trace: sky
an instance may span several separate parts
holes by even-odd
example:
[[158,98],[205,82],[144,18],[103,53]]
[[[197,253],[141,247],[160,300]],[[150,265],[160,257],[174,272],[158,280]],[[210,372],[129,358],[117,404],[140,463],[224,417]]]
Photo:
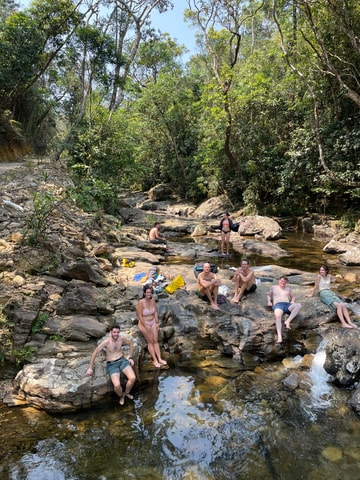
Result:
[[183,44],[189,51],[189,55],[196,53],[195,34],[195,29],[189,26],[189,24],[184,22],[183,17],[183,13],[187,6],[187,0],[174,0],[174,9],[170,11],[160,14],[156,12],[152,15],[152,19],[153,27],[160,30],[163,33],[167,33],[180,44]]

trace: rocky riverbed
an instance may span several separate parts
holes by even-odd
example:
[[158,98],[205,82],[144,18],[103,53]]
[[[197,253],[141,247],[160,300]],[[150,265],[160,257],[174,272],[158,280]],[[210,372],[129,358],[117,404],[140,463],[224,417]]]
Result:
[[[193,264],[216,257],[220,232],[216,228],[220,214],[230,208],[225,197],[217,197],[198,207],[177,201],[161,185],[146,194],[139,193],[127,194],[119,201],[116,216],[100,212],[86,213],[75,207],[64,195],[71,182],[62,166],[47,163],[26,165],[1,173],[0,303],[2,307],[0,341],[4,359],[24,364],[14,380],[3,383],[1,390],[4,403],[9,406],[29,405],[51,412],[74,411],[92,406],[103,400],[112,389],[102,360],[97,361],[94,378],[85,377],[91,352],[113,322],[119,323],[123,332],[131,337],[135,345],[137,373],[151,368],[144,341],[138,330],[135,308],[143,287],[143,279],[155,270],[162,275],[163,281],[158,287],[157,301],[161,326],[160,339],[165,358],[193,358],[204,344],[220,351],[223,356],[251,370],[262,364],[297,355],[309,359],[299,364],[296,375],[290,375],[285,368],[277,383],[284,394],[304,388],[301,371],[310,368],[311,360],[323,338],[327,340],[326,367],[338,386],[353,387],[348,402],[356,412],[360,414],[360,390],[355,388],[360,376],[360,330],[344,331],[329,310],[316,299],[306,299],[313,281],[313,272],[278,267],[275,259],[288,254],[272,241],[281,236],[283,222],[264,217],[245,217],[239,212],[231,212],[233,220],[240,223],[239,233],[232,233],[232,248],[240,253],[258,252],[274,259],[274,263],[257,269],[258,290],[236,306],[227,299],[216,312],[197,296]],[[280,274],[288,275],[290,285],[303,307],[291,331],[284,332],[284,346],[277,347],[273,313],[265,304],[265,293]],[[331,248],[337,248],[339,261],[357,261],[358,238],[356,233],[341,232],[335,223],[321,221],[315,216],[302,224],[320,235],[328,235]],[[36,219],[35,194],[51,194],[54,203],[45,223],[40,224],[43,236],[41,243],[31,236],[29,219]],[[169,240],[167,249],[149,244],[146,235],[155,220],[160,220]],[[170,295],[163,287],[179,274],[185,279],[185,285]],[[230,293],[233,287],[231,270],[225,267],[217,274]],[[354,284],[349,301],[357,301],[357,276],[350,273],[344,281]],[[250,380],[240,375],[233,389],[241,388]],[[185,243],[176,240],[182,236],[191,236],[194,241]],[[176,264],[168,262],[171,257],[177,258]]]

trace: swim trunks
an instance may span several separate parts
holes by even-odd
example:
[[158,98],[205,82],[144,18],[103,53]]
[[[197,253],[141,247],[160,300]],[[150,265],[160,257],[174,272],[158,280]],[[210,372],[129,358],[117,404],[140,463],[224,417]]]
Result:
[[257,286],[254,282],[254,284],[252,284],[250,288],[244,291],[244,293],[245,295],[251,293],[255,292],[257,288]]
[[167,240],[165,239],[154,239],[149,241],[151,242],[149,243],[156,244],[165,244],[165,245],[167,244]]
[[110,376],[115,373],[121,373],[126,367],[130,365],[129,361],[124,357],[123,356],[118,359],[113,361],[108,361],[107,364],[107,371]]
[[284,314],[291,314],[290,310],[289,312],[289,308],[291,305],[291,303],[287,302],[279,302],[272,306],[272,308],[273,310],[278,309],[282,310]]

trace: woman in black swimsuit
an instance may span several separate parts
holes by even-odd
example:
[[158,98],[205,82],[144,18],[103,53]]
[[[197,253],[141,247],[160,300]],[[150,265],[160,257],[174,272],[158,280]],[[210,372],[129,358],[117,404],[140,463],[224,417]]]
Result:
[[[233,223],[229,216],[229,213],[225,212],[223,216],[220,223],[221,237],[221,254],[222,256],[227,255],[229,255],[229,251],[230,235],[231,231],[233,228]],[[226,245],[226,255],[224,251]]]

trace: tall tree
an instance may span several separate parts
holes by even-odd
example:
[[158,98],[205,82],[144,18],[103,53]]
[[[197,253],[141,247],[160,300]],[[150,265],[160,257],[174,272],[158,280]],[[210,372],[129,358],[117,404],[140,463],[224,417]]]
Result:
[[243,33],[250,19],[254,17],[263,4],[258,5],[253,2],[218,0],[188,0],[189,8],[186,13],[187,18],[200,29],[203,39],[203,43],[209,59],[209,67],[222,95],[223,107],[226,117],[224,137],[224,151],[231,168],[235,168],[238,161],[232,149],[233,117],[229,96],[233,81],[235,68],[240,58],[240,50]]
[[0,0],[0,24],[5,22],[6,18],[14,13],[19,9],[19,3],[14,0]]
[[[322,122],[320,116],[320,104],[325,105],[319,85],[323,85],[324,79],[328,78],[328,86],[334,99],[344,94],[358,107],[360,106],[360,73],[358,67],[360,60],[359,24],[360,12],[358,2],[348,1],[337,2],[329,0],[314,2],[303,0],[296,0],[293,7],[297,13],[296,27],[298,31],[296,44],[287,34],[287,30],[282,21],[287,6],[284,2],[273,0],[273,16],[280,32],[282,50],[289,66],[303,82],[313,102],[313,109],[314,127],[320,162],[324,171],[332,181],[354,187],[360,185],[359,180],[350,179],[349,175],[343,176],[330,167],[324,149],[324,138],[322,134]],[[312,62],[302,60],[309,57]]]

